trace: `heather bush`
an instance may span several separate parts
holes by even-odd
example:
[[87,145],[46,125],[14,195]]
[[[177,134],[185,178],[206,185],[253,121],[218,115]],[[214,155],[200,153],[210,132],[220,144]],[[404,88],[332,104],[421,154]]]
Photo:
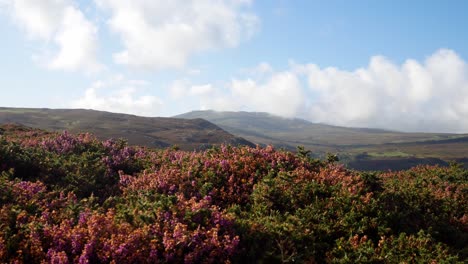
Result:
[[7,125],[0,136],[0,263],[15,263],[274,263],[289,262],[312,263],[460,263],[468,259],[468,172],[459,166],[443,167],[417,167],[403,172],[365,173],[348,170],[332,156],[323,161],[312,159],[308,151],[300,148],[297,154],[276,150],[272,147],[260,148],[221,146],[198,152],[188,152],[175,149],[155,150],[127,145],[123,140],[99,141],[89,134],[51,133]]

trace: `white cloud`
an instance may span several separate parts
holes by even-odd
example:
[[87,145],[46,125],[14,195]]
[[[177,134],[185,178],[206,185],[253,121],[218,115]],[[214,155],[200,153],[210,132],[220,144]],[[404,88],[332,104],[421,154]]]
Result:
[[49,64],[50,68],[54,69],[77,70],[81,68],[88,72],[97,72],[103,67],[97,63],[95,59],[97,47],[96,41],[97,29],[93,24],[88,21],[79,10],[69,6],[64,11],[64,17],[62,22],[62,26],[55,36],[54,40],[60,48],[58,53]]
[[46,45],[46,50],[43,50],[41,54],[33,56],[42,64],[48,68],[69,71],[76,71],[81,70],[88,73],[99,71],[103,66],[97,62],[96,58],[97,46],[97,27],[86,18],[78,7],[70,0],[7,0],[5,5],[13,20],[24,30],[28,37],[34,40],[43,41]]
[[258,29],[259,21],[256,16],[245,11],[252,1],[214,0],[174,0],[170,1],[156,0],[136,0],[132,1],[120,0],[95,0],[98,6],[109,11],[111,16],[107,23],[113,31],[120,35],[125,49],[113,55],[116,63],[137,67],[156,69],[161,68],[179,68],[184,67],[189,56],[195,53],[212,49],[237,46],[242,40],[251,37]]
[[195,85],[191,84],[191,82],[187,80],[175,80],[169,87],[169,92],[172,98],[178,100],[186,98],[194,99],[192,98],[197,97],[204,97],[211,98],[217,91],[213,85],[211,84]]
[[138,80],[127,80],[122,76],[118,76],[106,81],[97,81],[90,86],[85,92],[84,96],[70,103],[70,107],[75,108],[93,109],[97,110],[133,114],[143,116],[157,116],[163,104],[159,98],[149,95],[144,95],[138,96],[136,95],[140,87],[148,84],[144,81]]
[[192,95],[196,95],[200,96],[212,94],[214,90],[213,86],[210,84],[207,84],[203,85],[196,85],[191,87],[190,90],[190,94]]
[[294,71],[300,74],[306,74],[310,88],[315,94],[314,102],[310,108],[308,118],[315,121],[348,126],[375,127],[408,131],[468,132],[468,65],[454,51],[443,49],[431,55],[423,63],[410,59],[405,61],[402,65],[398,65],[381,56],[372,57],[367,68],[363,68],[352,71],[345,71],[334,68],[328,68],[322,69],[313,64],[305,65],[296,65]]
[[[230,105],[240,108],[239,110],[244,110],[266,112],[282,116],[293,117],[299,112],[304,103],[303,89],[299,79],[295,74],[286,71],[273,73],[268,79],[263,82],[251,79],[240,80],[236,79],[232,80],[229,86],[230,90],[229,101],[231,101]],[[213,105],[214,109],[223,110],[224,106],[221,101]]]
[[6,0],[5,3],[13,19],[27,34],[31,38],[39,39],[47,41],[51,39],[57,29],[63,15],[63,10],[68,6],[69,2],[65,0],[56,0],[58,1],[50,0],[41,1],[33,0]]
[[195,85],[187,80],[176,80],[169,88],[172,98],[180,102],[183,101],[182,105],[189,105],[196,101],[199,105],[194,108],[205,109],[211,109],[229,111],[236,111],[240,110],[249,111],[269,112],[275,114],[288,117],[292,117],[298,113],[304,104],[304,98],[303,89],[300,79],[293,73],[288,71],[282,72],[270,72],[271,68],[268,64],[263,63],[257,68],[268,69],[269,75],[261,78],[234,79],[226,84],[218,86],[211,84]]

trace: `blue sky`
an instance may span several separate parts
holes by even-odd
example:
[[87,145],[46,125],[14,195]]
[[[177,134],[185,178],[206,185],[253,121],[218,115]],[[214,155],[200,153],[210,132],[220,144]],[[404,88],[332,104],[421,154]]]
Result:
[[1,89],[0,106],[64,108],[86,108],[151,116],[170,116],[197,109],[263,111],[287,117],[300,117],[312,121],[346,126],[377,127],[409,131],[468,132],[468,35],[464,25],[468,25],[468,1],[350,1],[274,0],[270,1],[240,0],[133,0],[0,0],[0,33],[2,37],[0,52]]

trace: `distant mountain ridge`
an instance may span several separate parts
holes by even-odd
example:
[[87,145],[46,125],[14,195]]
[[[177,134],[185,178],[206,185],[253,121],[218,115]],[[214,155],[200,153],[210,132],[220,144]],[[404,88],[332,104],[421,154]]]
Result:
[[22,108],[10,108],[0,107],[0,124],[13,123],[41,129],[57,131],[66,130],[76,133],[81,132],[89,132],[95,134],[99,139],[116,138],[124,138],[128,140],[129,144],[160,148],[176,145],[185,150],[202,149],[210,146],[224,143],[235,145],[248,145],[253,146],[253,144],[244,139],[232,135],[210,122],[203,119],[190,119],[151,117],[142,117],[133,115],[112,113],[101,111],[78,109],[44,109]]
[[342,147],[358,145],[371,145],[393,143],[400,143],[417,142],[429,140],[445,140],[458,137],[458,135],[452,134],[420,133],[407,133],[371,128],[352,128],[335,126],[318,123],[313,123],[302,119],[294,118],[285,118],[266,113],[250,112],[220,112],[209,110],[207,111],[195,111],[175,116],[178,118],[187,118],[191,119],[200,118],[210,121],[231,133],[243,137],[256,143],[283,145],[289,147],[294,148],[298,145],[303,145],[313,147],[321,146],[336,147]]
[[280,117],[266,113],[246,112],[220,112],[209,110],[207,111],[195,111],[175,116],[179,118],[203,118],[219,126],[232,134],[239,136],[257,144],[266,145],[271,144],[277,147],[291,150],[295,150],[297,146],[303,146],[317,156],[322,157],[327,153],[337,153],[342,161],[355,168],[366,170],[406,169],[418,164],[435,164],[446,165],[448,161],[460,161],[468,166],[468,134],[422,133],[408,133],[370,128],[354,128],[342,127],[310,122],[302,119],[293,118],[291,119]]

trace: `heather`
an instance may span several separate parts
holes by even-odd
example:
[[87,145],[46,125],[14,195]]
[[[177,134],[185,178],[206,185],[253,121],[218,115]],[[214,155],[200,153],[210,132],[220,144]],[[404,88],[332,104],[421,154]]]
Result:
[[174,148],[159,150],[130,146],[123,140],[100,141],[90,134],[51,133],[12,125],[0,128],[0,262],[39,263],[280,263],[288,262],[315,263],[462,263],[468,259],[468,171],[455,163],[448,167],[422,166],[405,171],[378,173],[361,172],[347,169],[332,156],[325,160],[312,159],[304,148],[295,153],[268,147],[262,148],[221,146],[198,152],[181,151]]

